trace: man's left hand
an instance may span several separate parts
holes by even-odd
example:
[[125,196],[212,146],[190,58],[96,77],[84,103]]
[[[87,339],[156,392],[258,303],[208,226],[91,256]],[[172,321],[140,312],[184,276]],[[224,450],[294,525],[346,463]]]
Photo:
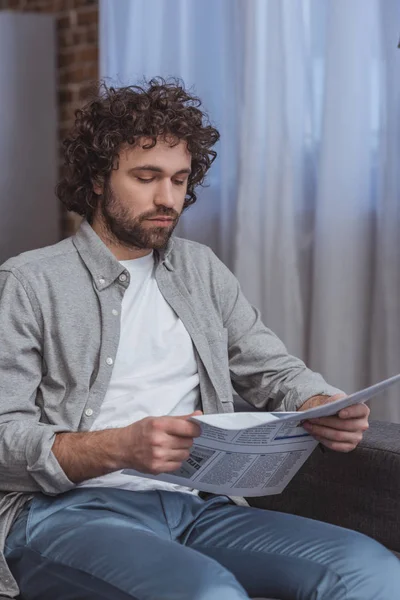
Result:
[[[340,452],[349,452],[355,449],[362,439],[364,431],[369,428],[368,419],[371,410],[364,404],[355,404],[339,411],[338,415],[311,419],[304,422],[303,427],[307,431],[318,441],[328,448]],[[332,397],[322,396],[318,396],[311,398],[304,403],[299,409],[301,411],[328,403],[347,396],[344,394],[338,394]]]

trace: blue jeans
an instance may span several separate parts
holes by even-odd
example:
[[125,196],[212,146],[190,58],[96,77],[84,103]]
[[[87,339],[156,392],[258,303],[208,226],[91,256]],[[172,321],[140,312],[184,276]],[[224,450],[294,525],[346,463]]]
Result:
[[225,496],[213,497],[207,500],[184,493],[160,491],[132,492],[118,489],[96,488],[80,488],[56,497],[37,496],[14,524],[6,542],[6,558],[25,600],[237,600],[257,596],[293,600],[393,600],[400,595],[400,561],[384,547],[366,536],[341,528],[291,515],[233,505]]

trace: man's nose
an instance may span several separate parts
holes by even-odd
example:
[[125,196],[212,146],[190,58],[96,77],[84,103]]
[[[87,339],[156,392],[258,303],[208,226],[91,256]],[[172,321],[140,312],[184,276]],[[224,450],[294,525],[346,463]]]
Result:
[[154,201],[157,206],[164,206],[170,208],[175,208],[175,201],[172,186],[172,182],[168,181],[163,181],[159,188],[155,197]]

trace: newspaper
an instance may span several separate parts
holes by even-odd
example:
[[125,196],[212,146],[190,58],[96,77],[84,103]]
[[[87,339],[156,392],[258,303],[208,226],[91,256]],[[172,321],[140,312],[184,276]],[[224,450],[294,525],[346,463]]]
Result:
[[190,418],[201,425],[201,435],[195,439],[190,456],[177,471],[156,476],[140,473],[132,469],[124,470],[123,473],[184,485],[201,491],[234,496],[261,496],[281,493],[319,443],[301,425],[305,420],[337,414],[340,410],[354,404],[364,402],[400,380],[400,374],[339,400],[308,410],[296,412],[212,414]]

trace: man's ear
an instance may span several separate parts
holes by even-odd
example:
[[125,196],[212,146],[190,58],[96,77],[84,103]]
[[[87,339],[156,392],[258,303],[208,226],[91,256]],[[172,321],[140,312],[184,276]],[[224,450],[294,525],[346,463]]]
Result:
[[96,195],[102,195],[104,190],[104,182],[103,178],[95,178],[97,179],[92,179],[92,183],[93,191]]

